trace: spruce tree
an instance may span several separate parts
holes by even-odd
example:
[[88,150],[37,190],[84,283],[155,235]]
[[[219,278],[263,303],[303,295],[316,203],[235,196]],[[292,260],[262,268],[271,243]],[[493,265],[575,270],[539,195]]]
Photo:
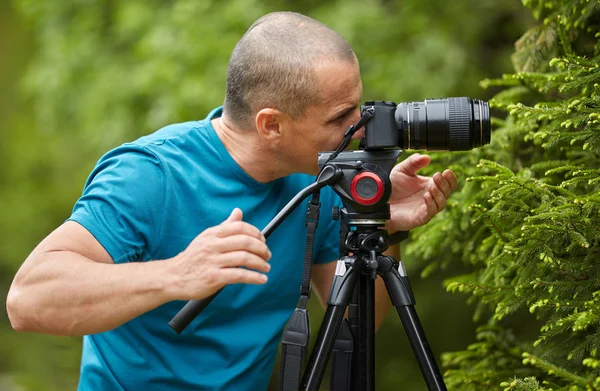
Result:
[[600,130],[600,3],[596,0],[522,0],[538,22],[517,41],[512,59],[516,73],[482,81],[482,87],[502,88],[489,103],[496,111],[494,123],[491,145],[465,153],[446,153],[435,157],[434,169],[450,165],[465,180],[443,213],[411,236],[419,239],[408,244],[407,255],[426,261],[425,276],[440,267],[467,271],[446,280],[448,291],[466,294],[475,307],[475,321],[480,325],[475,342],[462,351],[442,354],[442,363],[448,388],[456,390],[600,390]]

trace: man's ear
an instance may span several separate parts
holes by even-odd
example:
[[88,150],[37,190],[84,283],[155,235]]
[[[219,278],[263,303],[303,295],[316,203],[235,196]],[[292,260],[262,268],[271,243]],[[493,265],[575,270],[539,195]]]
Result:
[[269,142],[278,143],[283,135],[283,129],[287,116],[279,110],[272,108],[265,108],[260,110],[259,110],[255,117],[255,125],[258,132],[261,137]]

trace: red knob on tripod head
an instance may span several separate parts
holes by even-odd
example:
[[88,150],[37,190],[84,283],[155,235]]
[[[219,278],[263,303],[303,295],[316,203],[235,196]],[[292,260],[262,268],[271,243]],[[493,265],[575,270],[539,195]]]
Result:
[[372,205],[377,203],[382,197],[384,193],[385,187],[383,180],[378,175],[373,172],[368,171],[364,171],[357,174],[352,180],[350,186],[350,193],[353,199],[358,203],[364,205]]

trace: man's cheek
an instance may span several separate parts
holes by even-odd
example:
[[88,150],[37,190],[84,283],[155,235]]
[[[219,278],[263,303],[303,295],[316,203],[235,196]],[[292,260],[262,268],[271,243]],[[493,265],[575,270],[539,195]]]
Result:
[[359,140],[363,138],[364,136],[364,128],[362,128],[354,134],[352,138],[354,140]]

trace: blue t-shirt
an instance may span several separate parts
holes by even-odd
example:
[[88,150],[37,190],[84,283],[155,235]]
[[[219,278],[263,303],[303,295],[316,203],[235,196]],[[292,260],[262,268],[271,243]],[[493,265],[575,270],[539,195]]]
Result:
[[[210,119],[222,114],[219,107],[204,120],[171,125],[132,143],[124,144],[103,156],[90,176],[70,218],[84,226],[104,247],[116,263],[167,260],[182,252],[195,237],[205,229],[222,223],[236,206],[243,211],[244,220],[262,230],[293,196],[314,181],[314,176],[296,174],[265,184],[258,182],[246,174],[231,157],[210,123]],[[146,313],[113,330],[84,337],[79,390],[263,390],[267,388],[283,328],[297,303],[302,274],[306,232],[305,221],[308,200],[304,200],[266,240],[272,254],[268,283],[262,285],[233,284],[226,287],[180,336],[168,326],[169,320],[184,306],[184,301],[170,302]],[[323,263],[338,259],[339,224],[331,219],[331,208],[341,202],[329,187],[321,191],[321,214],[315,242],[315,262]]]

